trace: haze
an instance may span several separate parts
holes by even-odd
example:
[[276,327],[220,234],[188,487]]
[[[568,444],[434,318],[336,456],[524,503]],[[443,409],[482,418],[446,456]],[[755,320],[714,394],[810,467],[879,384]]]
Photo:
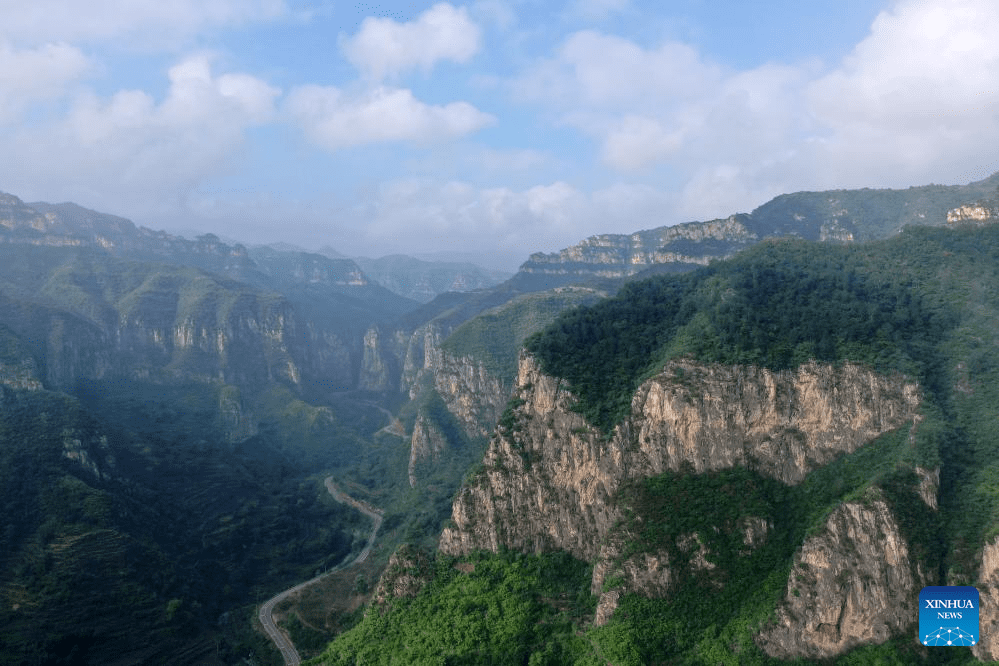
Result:
[[593,233],[624,232],[750,210],[778,193],[846,187],[968,183],[998,170],[991,148],[999,137],[996,119],[999,5],[988,0],[932,0],[740,3],[685,0],[668,3],[619,0],[337,3],[270,0],[138,0],[127,3],[0,0],[0,189],[29,200],[72,201],[155,228],[208,231],[249,242],[289,241],[311,249],[329,245],[348,255],[441,253],[511,270],[532,252],[557,250]]

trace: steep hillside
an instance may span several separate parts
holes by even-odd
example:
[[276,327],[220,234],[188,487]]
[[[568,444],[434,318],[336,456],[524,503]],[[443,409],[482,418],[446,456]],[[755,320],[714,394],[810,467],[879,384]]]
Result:
[[339,560],[352,550],[354,515],[327,500],[319,482],[302,483],[302,470],[281,451],[282,442],[265,434],[234,442],[226,438],[227,425],[214,407],[222,397],[211,387],[164,393],[162,387],[129,387],[116,396],[113,385],[81,390],[81,399],[39,388],[0,388],[0,652],[5,662],[31,664],[230,663],[251,653],[268,654],[248,629],[250,610],[257,597]]
[[882,239],[895,235],[906,225],[944,225],[949,211],[970,202],[994,197],[999,181],[999,174],[964,186],[929,185],[899,190],[876,190],[872,189],[801,192],[779,196],[747,214],[736,214],[725,219],[669,225],[627,234],[601,234],[554,254],[535,253],[523,264],[511,284],[523,289],[541,290],[572,283],[587,283],[602,279],[629,277],[651,267],[680,272],[707,265],[711,260],[727,257],[766,238],[791,237],[840,243]]
[[362,361],[364,332],[373,324],[385,324],[417,306],[415,302],[397,295],[368,279],[354,262],[348,259],[333,259],[295,249],[259,248],[249,251],[241,244],[228,244],[212,234],[203,234],[193,240],[137,226],[126,219],[89,210],[73,204],[25,203],[13,195],[0,193],[0,250],[12,257],[23,249],[47,271],[67,256],[46,251],[75,248],[80,256],[90,257],[81,272],[103,262],[120,265],[124,261],[192,267],[260,291],[280,293],[293,309],[300,333],[308,342],[309,363],[322,368],[319,374],[328,378],[318,383],[306,379],[307,386],[319,392],[356,389]]
[[[564,314],[542,334],[529,339],[513,396],[479,465],[454,501],[453,523],[442,533],[438,561],[464,572],[477,570],[483,549],[498,563],[515,551],[534,563],[543,552],[562,551],[587,564],[592,613],[563,629],[510,639],[508,663],[775,663],[787,659],[837,659],[839,663],[936,663],[934,655],[912,642],[917,592],[926,584],[978,584],[985,598],[996,593],[994,477],[999,469],[997,390],[999,383],[999,229],[987,214],[962,225],[955,213],[951,229],[909,228],[892,240],[850,245],[819,245],[800,240],[771,241],[694,273],[628,285],[614,297]],[[379,621],[389,643],[412,629],[407,610],[445,602],[483,609],[499,623],[515,620],[501,586],[455,596],[427,582],[425,591],[371,613],[356,633]],[[317,663],[350,663],[361,651],[350,632]],[[970,648],[948,652],[948,664],[975,661]],[[973,655],[984,659],[994,654],[993,640],[985,637]],[[419,654],[404,642],[392,654],[404,661]],[[464,645],[486,645],[486,637],[463,637]],[[426,611],[428,627],[443,618],[440,611]],[[475,649],[450,653],[475,662]],[[527,584],[527,599],[541,588]],[[986,613],[983,628],[997,621]]]

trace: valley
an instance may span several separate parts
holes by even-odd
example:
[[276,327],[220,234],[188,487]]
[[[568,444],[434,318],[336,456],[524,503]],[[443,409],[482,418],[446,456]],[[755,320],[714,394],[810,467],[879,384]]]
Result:
[[[295,647],[285,634],[276,625],[273,614],[276,605],[281,603],[290,597],[318,582],[328,574],[324,573],[275,595],[261,606],[258,615],[259,620],[265,632],[278,649],[285,663],[290,666],[299,666],[301,659]],[[338,564],[334,571],[341,570],[364,562],[370,553],[382,522],[382,513],[369,507],[337,489],[331,477],[327,477],[324,484],[328,491],[335,501],[353,507],[372,520],[372,529],[365,548],[354,558],[345,564]]]
[[188,240],[70,204],[35,204],[0,195],[0,558],[0,650],[22,663],[331,664],[370,663],[623,663],[970,663],[999,656],[991,639],[941,658],[909,641],[913,596],[923,584],[978,584],[984,597],[995,594],[995,496],[999,310],[997,176],[964,186],[795,193],[727,218],[589,238],[556,254],[533,254],[514,275],[397,257],[369,261],[281,245],[248,247],[207,234]]

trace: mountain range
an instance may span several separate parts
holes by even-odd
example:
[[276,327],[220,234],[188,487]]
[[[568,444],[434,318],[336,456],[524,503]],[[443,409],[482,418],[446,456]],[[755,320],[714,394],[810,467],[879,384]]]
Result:
[[[302,602],[285,618],[319,647],[354,623],[315,663],[430,662],[446,653],[457,663],[763,663],[790,659],[937,663],[913,641],[912,600],[922,584],[978,584],[985,598],[997,597],[993,511],[997,316],[997,176],[969,185],[789,194],[730,218],[591,237],[556,254],[534,254],[509,278],[473,266],[393,257],[367,261],[285,246],[248,247],[206,233],[189,240],[69,204],[26,203],[0,194],[0,500],[4,507],[0,547],[0,652],[21,663],[235,663],[251,652],[258,663],[281,663],[252,625],[255,602],[361,551],[367,538],[365,519],[329,498],[321,480],[332,474],[352,495],[384,510],[384,530],[371,558],[382,575],[377,586],[354,584],[350,595],[373,604],[367,614],[328,616]],[[999,657],[985,630],[999,621],[983,612],[983,641],[954,660]],[[387,646],[372,654],[374,635]]]

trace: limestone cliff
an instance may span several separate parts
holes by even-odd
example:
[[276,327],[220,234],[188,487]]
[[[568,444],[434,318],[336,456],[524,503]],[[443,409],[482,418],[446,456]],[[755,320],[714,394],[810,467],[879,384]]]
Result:
[[[421,394],[428,391],[437,394],[469,440],[482,440],[489,435],[510,394],[511,386],[489,372],[483,363],[469,356],[456,357],[441,348],[442,342],[450,332],[450,328],[436,321],[431,321],[407,335],[403,332],[397,332],[392,346],[395,353],[402,357],[399,383],[413,401],[422,402]],[[420,465],[453,445],[441,431],[431,415],[420,409],[412,432],[409,471],[410,484],[415,487],[418,482]],[[382,344],[383,351],[389,345]]]
[[970,204],[959,206],[947,212],[947,225],[973,225],[982,226],[988,224],[994,224],[999,218],[999,209],[993,204],[981,202],[974,204]]
[[485,471],[454,500],[454,525],[443,532],[439,546],[449,554],[504,546],[535,551],[558,547],[590,561],[597,555],[597,546],[617,517],[609,499],[624,480],[691,468],[698,472],[743,465],[788,484],[800,482],[808,472],[913,418],[920,402],[917,387],[898,378],[885,378],[852,363],[838,367],[809,363],[792,372],[775,373],[758,367],[701,365],[685,360],[671,361],[660,374],[644,383],[634,395],[630,414],[607,441],[572,409],[574,398],[560,380],[543,374],[531,357],[522,358],[511,427],[498,429],[484,458]]
[[403,544],[392,555],[386,568],[380,578],[372,598],[372,606],[381,610],[385,610],[394,598],[410,598],[416,595],[431,579],[431,561],[429,555],[418,548],[408,544]]
[[410,440],[410,455],[408,467],[408,477],[411,488],[417,486],[418,468],[422,468],[423,464],[438,462],[448,447],[447,438],[433,419],[421,410],[417,416]]
[[975,584],[980,594],[980,643],[972,648],[972,652],[981,661],[999,661],[999,536],[984,545],[981,556],[981,563],[978,579]]
[[733,215],[726,219],[681,224],[628,234],[604,234],[590,237],[575,245],[552,254],[534,253],[520,268],[520,274],[558,276],[557,283],[566,284],[587,277],[618,278],[633,275],[655,264],[675,264],[683,266],[707,265],[711,260],[729,256],[760,238],[746,226],[747,215]]
[[[810,362],[792,371],[774,372],[759,367],[706,365],[687,360],[671,360],[658,375],[643,383],[633,396],[630,414],[607,439],[573,410],[575,399],[561,380],[545,375],[530,356],[521,359],[516,395],[490,443],[480,473],[455,497],[451,525],[443,531],[438,545],[443,552],[456,555],[479,549],[496,551],[503,547],[532,552],[560,549],[595,564],[591,589],[601,596],[596,622],[609,618],[622,591],[636,591],[649,596],[666,596],[682,572],[675,569],[667,552],[640,552],[622,561],[623,545],[635,538],[622,530],[622,509],[613,499],[625,483],[671,471],[705,472],[743,466],[785,484],[794,485],[841,453],[851,452],[881,434],[903,426],[917,416],[921,398],[917,387],[900,377],[885,377],[850,362],[837,367]],[[722,529],[736,530],[747,554],[765,542],[773,524],[759,516],[745,516],[736,524]],[[676,544],[692,572],[713,570],[710,554],[696,533],[681,535]],[[848,562],[840,565],[852,575],[866,575]],[[847,631],[840,643],[863,639]],[[881,534],[895,533],[875,520]]]
[[784,601],[778,609],[776,621],[757,636],[757,643],[768,655],[782,659],[833,657],[861,644],[882,642],[912,626],[918,616],[918,596],[920,588],[933,583],[930,573],[912,559],[909,546],[901,534],[896,520],[878,488],[871,488],[861,502],[843,503],[829,516],[821,532],[807,540],[796,555]]
[[258,434],[258,426],[253,414],[243,403],[239,389],[232,386],[223,386],[219,392],[218,417],[218,424],[225,442],[230,445],[242,442]]
[[458,421],[469,438],[484,438],[489,436],[507,401],[512,387],[499,378],[490,373],[483,363],[469,356],[457,358],[442,350],[433,369],[433,386],[444,401],[449,411]]
[[0,325],[0,385],[6,386],[13,389],[28,390],[39,390],[43,387],[37,362],[28,349],[9,328]]
[[363,353],[358,386],[359,390],[382,391],[392,390],[396,385],[396,376],[394,359],[386,353],[381,342],[382,334],[378,327],[373,326],[365,333],[363,341]]

